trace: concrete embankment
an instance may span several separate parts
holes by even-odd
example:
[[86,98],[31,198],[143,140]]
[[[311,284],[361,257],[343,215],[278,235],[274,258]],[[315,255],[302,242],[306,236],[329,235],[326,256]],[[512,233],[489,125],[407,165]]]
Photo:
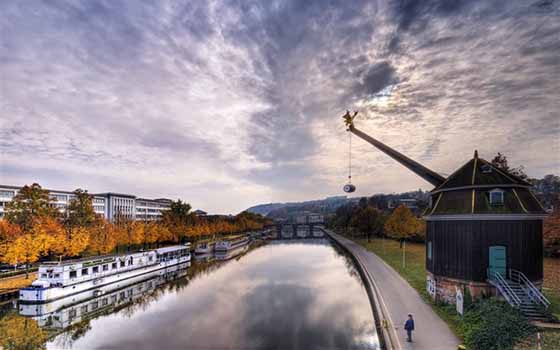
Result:
[[[460,342],[451,331],[445,322],[439,318],[429,305],[425,303],[419,293],[408,284],[399,274],[374,253],[367,250],[362,246],[329,230],[325,230],[326,234],[351,254],[358,266],[370,295],[370,299],[373,305],[374,315],[378,321],[378,332],[383,338],[386,349],[405,350],[413,349],[440,350],[456,350]],[[415,330],[413,334],[413,343],[405,342],[406,336],[403,326],[409,314],[413,314],[415,322]]]

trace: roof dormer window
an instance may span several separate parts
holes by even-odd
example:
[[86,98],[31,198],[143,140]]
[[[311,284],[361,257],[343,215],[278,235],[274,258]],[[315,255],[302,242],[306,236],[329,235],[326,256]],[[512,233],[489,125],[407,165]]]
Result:
[[492,173],[492,168],[491,166],[487,164],[483,164],[481,167],[482,174],[483,173]]
[[490,204],[495,206],[499,206],[504,204],[504,191],[500,189],[494,189],[489,192],[489,196]]

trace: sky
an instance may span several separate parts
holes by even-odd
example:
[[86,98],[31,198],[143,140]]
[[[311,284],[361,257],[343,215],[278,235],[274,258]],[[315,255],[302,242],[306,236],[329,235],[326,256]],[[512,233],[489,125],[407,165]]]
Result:
[[[472,157],[476,148],[482,158],[490,159],[499,151],[507,156],[511,166],[523,165],[532,178],[560,172],[560,0],[505,1],[351,1],[347,0],[219,1],[94,1],[32,1],[4,0],[0,6],[0,184],[21,185],[37,182],[46,188],[70,190],[83,187],[91,193],[110,192],[129,193],[148,198],[180,198],[211,213],[235,213],[260,203],[308,200],[341,194],[348,175],[349,139],[341,117],[347,109],[359,111],[355,126],[435,171],[447,176]],[[352,140],[353,183],[357,186],[356,196],[433,188],[432,186],[356,136]]]

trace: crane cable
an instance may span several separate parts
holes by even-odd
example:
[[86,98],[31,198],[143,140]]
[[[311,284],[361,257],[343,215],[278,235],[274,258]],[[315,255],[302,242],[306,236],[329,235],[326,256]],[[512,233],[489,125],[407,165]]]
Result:
[[348,130],[349,136],[349,163],[348,176],[349,184],[351,184],[352,172],[352,154],[351,150],[352,146],[352,133],[349,131]]

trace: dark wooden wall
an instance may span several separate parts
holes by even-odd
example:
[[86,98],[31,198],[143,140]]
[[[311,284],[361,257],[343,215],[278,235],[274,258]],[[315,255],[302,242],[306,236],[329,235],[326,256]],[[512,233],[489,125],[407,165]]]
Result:
[[486,281],[486,271],[489,261],[489,246],[500,245],[507,247],[507,269],[513,268],[522,272],[531,280],[536,281],[541,280],[543,276],[543,259],[542,220],[520,220],[466,221],[427,221],[427,241],[432,241],[432,259],[426,258],[426,266],[427,270],[437,275],[460,279],[482,282]]

